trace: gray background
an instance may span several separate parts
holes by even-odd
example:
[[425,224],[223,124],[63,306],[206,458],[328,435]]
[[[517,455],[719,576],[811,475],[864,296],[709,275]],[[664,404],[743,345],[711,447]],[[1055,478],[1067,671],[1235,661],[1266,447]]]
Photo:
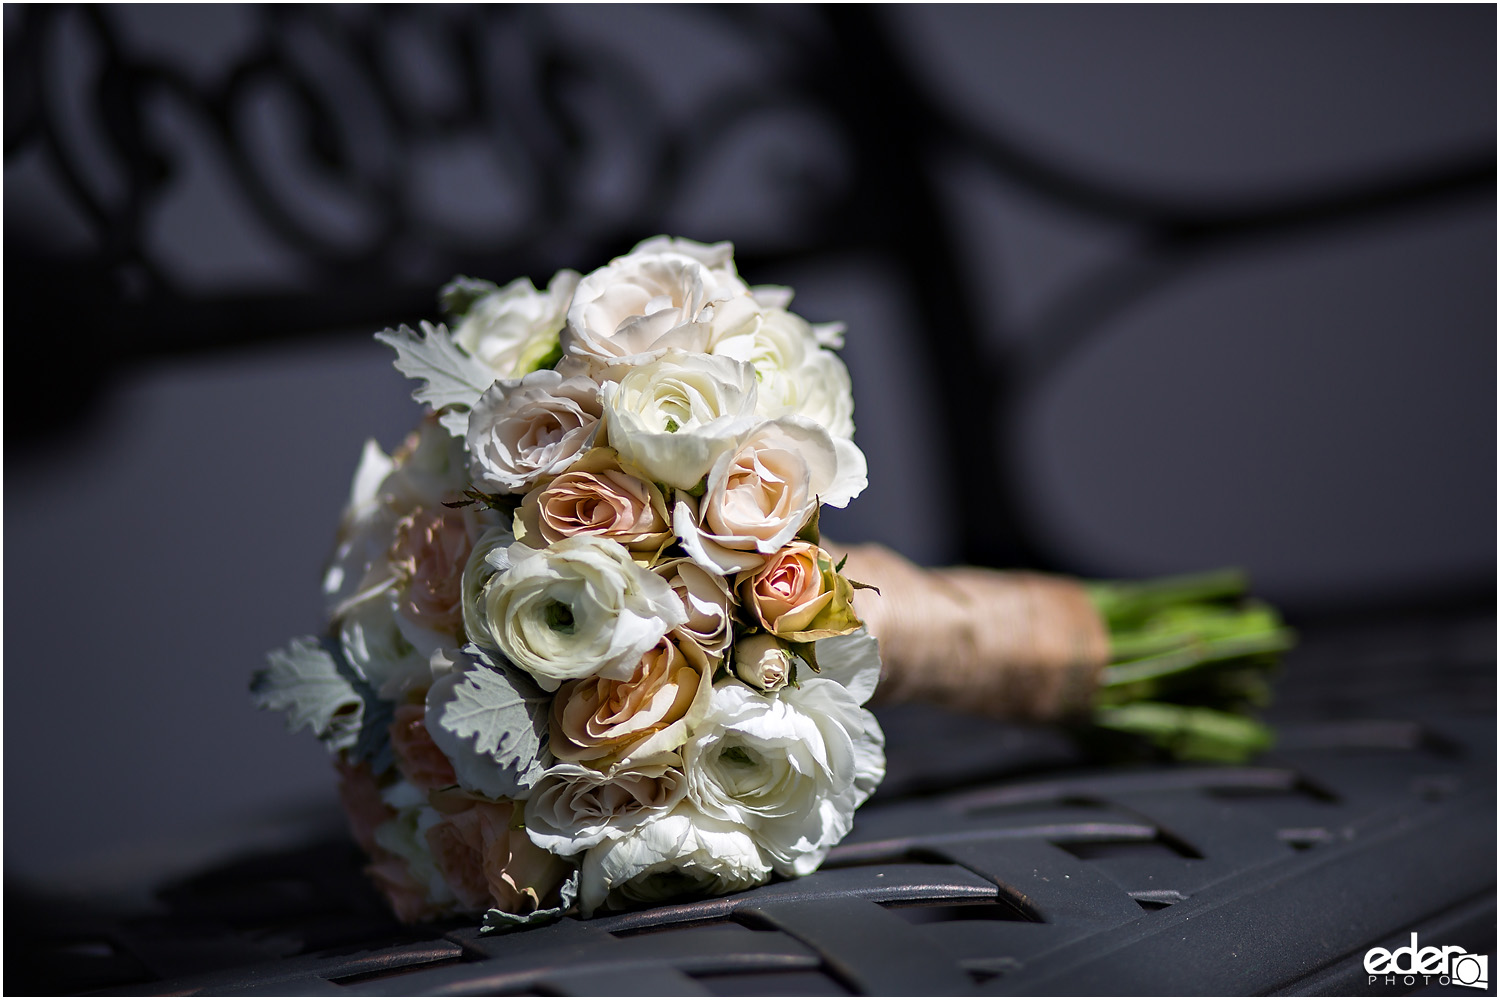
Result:
[[[41,448],[9,453],[5,467],[5,863],[7,876],[88,888],[185,865],[332,796],[332,773],[317,742],[248,707],[247,680],[267,650],[320,627],[319,573],[364,438],[394,447],[418,415],[372,328],[140,364],[120,377],[89,419]],[[1492,585],[1495,547],[1495,217],[1492,197],[1437,202],[1348,225],[1248,241],[1196,261],[1191,270],[1119,310],[1098,335],[1027,386],[1012,433],[1029,531],[1065,567],[1124,577],[1238,564],[1293,614],[1443,597]],[[1316,194],[1494,145],[1494,9],[1479,8],[910,7],[882,10],[919,80],[961,120],[1075,172],[1142,196],[1252,209],[1293,193]],[[909,335],[927,305],[875,262],[847,254],[746,277],[794,285],[809,319],[846,321],[859,442],[870,457],[871,489],[826,527],[846,540],[878,539],[928,563],[952,560],[958,548],[947,514],[954,483],[928,443],[951,432],[904,377],[916,360],[946,348]],[[938,150],[942,196],[961,244],[962,279],[981,291],[983,335],[1045,361],[1047,325],[1095,275],[1133,259],[1140,238],[1127,224],[1079,212]],[[306,271],[242,202],[192,119],[163,104],[157,124],[188,167],[178,192],[155,206],[147,228],[180,287],[209,294],[298,288]],[[579,44],[605,47],[641,73],[653,101],[687,120],[719,89],[766,71],[732,32],[689,11],[616,7],[538,11]],[[762,120],[664,211],[658,230],[772,249],[796,213],[758,179],[757,163],[789,157],[805,171],[837,179],[849,153],[792,116]],[[255,8],[110,8],[129,47],[182,64],[206,85],[266,21]],[[525,195],[472,149],[433,154],[415,182],[426,210],[456,226],[505,226]],[[89,228],[43,165],[23,154],[6,157],[5,224],[62,252],[89,244]],[[63,348],[45,370],[9,368],[6,387],[57,412],[78,404],[69,376],[67,302],[48,331],[10,329],[10,338],[48,336]],[[94,128],[76,94],[92,65],[84,32],[56,43],[67,140],[87,152]],[[594,176],[601,213],[632,196],[632,161],[621,156]],[[355,232],[360,213],[312,187],[305,205]],[[416,48],[412,87],[441,101],[442,74],[425,70]],[[954,357],[951,392],[992,392]],[[275,146],[275,107],[268,107],[267,148]],[[111,185],[103,158],[91,183]]]

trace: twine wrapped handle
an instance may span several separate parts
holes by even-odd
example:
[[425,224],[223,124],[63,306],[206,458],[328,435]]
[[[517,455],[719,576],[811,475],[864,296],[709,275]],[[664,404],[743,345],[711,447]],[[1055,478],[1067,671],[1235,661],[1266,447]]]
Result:
[[836,559],[848,556],[843,572],[846,577],[879,589],[855,591],[854,608],[880,643],[883,676],[874,698],[885,703],[919,701],[1008,720],[1052,722],[1088,716],[1101,671],[1110,658],[1108,628],[1082,585],[1074,580],[1040,574],[965,567],[926,570],[880,545],[841,546],[824,539],[823,545]]

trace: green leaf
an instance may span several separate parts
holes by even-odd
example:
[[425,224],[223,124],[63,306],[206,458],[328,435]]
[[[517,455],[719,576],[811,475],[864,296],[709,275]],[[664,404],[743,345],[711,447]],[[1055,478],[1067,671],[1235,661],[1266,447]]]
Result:
[[422,322],[422,336],[405,326],[375,334],[377,340],[390,346],[397,352],[395,366],[401,373],[422,383],[413,393],[413,398],[437,411],[447,411],[440,422],[454,437],[463,437],[467,427],[467,413],[496,379],[488,366],[464,352],[456,345],[445,327]]
[[471,309],[475,301],[499,290],[499,286],[489,281],[462,276],[457,276],[441,289],[438,296],[440,307],[445,314],[453,319],[461,318]]
[[308,727],[332,749],[340,750],[354,747],[360,738],[365,701],[341,670],[333,654],[314,637],[304,636],[292,640],[288,647],[268,654],[268,666],[254,675],[251,684],[253,702],[257,708],[288,712],[288,729],[293,732]]
[[820,539],[819,524],[821,508],[821,503],[815,503],[808,519],[796,535],[796,539],[815,545],[820,545]]
[[540,777],[551,756],[547,748],[547,728],[551,697],[515,667],[493,661],[486,653],[471,645],[463,651],[475,661],[435,682],[427,695],[429,730],[435,742],[453,764],[462,786],[492,798],[521,798]]

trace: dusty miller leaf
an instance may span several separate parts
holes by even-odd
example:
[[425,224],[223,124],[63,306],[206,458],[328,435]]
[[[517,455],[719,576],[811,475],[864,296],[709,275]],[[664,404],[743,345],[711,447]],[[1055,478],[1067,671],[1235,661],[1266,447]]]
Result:
[[445,413],[439,422],[455,436],[462,436],[467,427],[467,412],[494,382],[494,373],[482,362],[465,353],[455,344],[446,327],[422,322],[422,336],[405,326],[375,334],[377,340],[390,346],[397,351],[395,366],[400,373],[423,382],[413,393],[413,398],[439,412],[451,407],[464,411]]
[[579,871],[575,868],[561,885],[559,904],[553,907],[541,909],[526,915],[519,915],[492,908],[484,914],[481,930],[482,934],[502,933],[552,922],[566,914],[572,907],[577,898],[580,879]]
[[435,682],[428,696],[428,719],[436,719],[436,727],[429,730],[435,742],[453,764],[461,785],[492,798],[522,798],[540,777],[551,757],[546,734],[551,697],[519,670],[493,661],[473,645],[463,650],[476,662]]
[[365,701],[340,669],[335,657],[313,637],[306,636],[292,640],[288,648],[268,653],[268,665],[252,677],[251,690],[255,707],[287,712],[290,732],[307,726],[333,750],[349,749],[360,739]]

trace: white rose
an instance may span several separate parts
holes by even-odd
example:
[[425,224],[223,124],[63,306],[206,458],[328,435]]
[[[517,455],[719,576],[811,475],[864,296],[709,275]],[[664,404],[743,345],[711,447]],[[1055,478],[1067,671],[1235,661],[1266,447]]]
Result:
[[582,377],[566,378],[556,371],[544,369],[516,379],[498,381],[486,391],[472,410],[465,440],[470,454],[470,469],[476,488],[493,493],[522,492],[538,481],[560,474],[594,443],[600,412],[597,383]]
[[855,808],[867,798],[884,773],[883,736],[875,719],[837,682],[814,677],[774,695],[763,694],[735,681],[723,682],[714,689],[708,714],[683,749],[691,801],[706,815],[746,828],[782,875],[804,875],[815,869],[830,848],[849,832]]
[[681,603],[663,578],[635,564],[626,548],[611,540],[582,535],[566,538],[540,551],[517,542],[508,552],[512,565],[508,572],[492,577],[481,592],[478,613],[485,634],[514,664],[530,673],[544,690],[555,691],[562,681],[598,675],[617,680],[629,680],[642,657],[686,617]]
[[545,292],[538,291],[527,278],[522,278],[475,300],[453,332],[453,340],[468,353],[486,364],[498,379],[519,377],[535,369],[538,363],[558,347],[560,333],[580,275],[570,270],[561,270],[553,277]]
[[785,417],[759,424],[743,436],[737,448],[722,455],[710,470],[704,495],[694,504],[680,494],[674,512],[674,529],[689,555],[702,566],[723,575],[760,568],[766,556],[785,546],[804,525],[820,501],[841,508],[867,484],[864,455],[851,441],[831,438],[826,429],[801,417]]
[[535,786],[526,806],[526,830],[534,844],[556,854],[573,855],[607,840],[617,839],[639,826],[669,813],[687,794],[679,755],[667,752],[658,757],[600,770],[579,764],[563,762],[549,768]]
[[607,902],[621,906],[727,894],[755,887],[768,880],[772,870],[749,835],[740,827],[707,817],[683,802],[670,814],[643,825],[619,839],[600,843],[585,854],[581,871],[579,903],[583,917],[590,917]]
[[702,352],[717,337],[755,318],[760,308],[733,268],[731,243],[707,245],[661,237],[643,242],[630,253],[583,277],[575,292],[561,340],[566,355],[595,364],[610,364],[625,360],[635,363],[671,348]]
[[754,421],[756,398],[755,372],[749,365],[727,358],[673,351],[655,361],[626,369],[617,382],[607,382],[602,389],[603,409],[610,445],[618,452],[622,461],[636,466],[652,480],[687,490],[700,482],[718,457],[728,450]]

